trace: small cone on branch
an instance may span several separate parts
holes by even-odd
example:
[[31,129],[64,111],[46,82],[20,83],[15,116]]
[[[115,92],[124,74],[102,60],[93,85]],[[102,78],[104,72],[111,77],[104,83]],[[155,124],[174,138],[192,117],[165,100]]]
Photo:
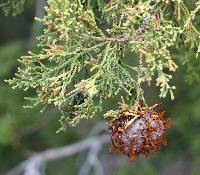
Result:
[[163,116],[165,112],[155,112],[155,108],[160,105],[156,104],[151,107],[143,107],[140,103],[132,107],[129,107],[121,112],[110,111],[105,114],[106,117],[113,117],[108,123],[108,131],[111,137],[113,147],[112,147],[111,151],[115,151],[127,156],[132,160],[141,154],[143,154],[148,157],[152,153],[158,150],[161,145],[166,145],[167,142],[166,137],[166,132],[167,128],[169,128],[171,124],[171,120],[164,120]]

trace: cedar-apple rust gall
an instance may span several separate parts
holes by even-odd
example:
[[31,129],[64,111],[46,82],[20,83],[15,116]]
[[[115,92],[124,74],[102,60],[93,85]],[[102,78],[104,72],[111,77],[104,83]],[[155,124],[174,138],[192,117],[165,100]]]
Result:
[[166,145],[167,143],[166,134],[166,130],[171,126],[171,120],[167,119],[166,121],[164,118],[164,112],[155,112],[155,108],[159,106],[158,103],[151,107],[144,107],[140,104],[135,105],[119,112],[110,111],[105,115],[113,118],[108,122],[108,131],[111,137],[112,145],[111,151],[115,151],[127,156],[132,160],[141,154],[143,154],[147,157],[155,151],[157,151],[161,145]]

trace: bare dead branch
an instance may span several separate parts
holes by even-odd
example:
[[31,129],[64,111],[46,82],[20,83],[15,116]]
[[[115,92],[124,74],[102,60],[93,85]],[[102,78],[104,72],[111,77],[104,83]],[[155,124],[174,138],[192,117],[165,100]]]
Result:
[[[79,175],[88,175],[90,172],[93,167],[97,175],[104,175],[104,171],[101,163],[99,159],[98,158],[98,154],[101,150],[103,145],[102,144],[94,143],[92,147],[90,149],[88,153],[88,155],[81,168],[80,167]],[[105,130],[106,130],[106,124],[103,120],[103,122],[99,122],[91,131],[89,135],[92,136],[92,135],[96,135]]]
[[109,138],[108,135],[102,135],[100,136],[99,136],[88,138],[77,143],[70,145],[58,148],[56,148],[48,149],[42,152],[40,152],[32,156],[27,160],[26,160],[18,165],[6,174],[7,175],[21,174],[23,171],[25,175],[38,175],[42,174],[40,172],[42,166],[46,163],[50,161],[53,161],[64,158],[83,151],[94,146],[95,145],[103,145],[109,142]]

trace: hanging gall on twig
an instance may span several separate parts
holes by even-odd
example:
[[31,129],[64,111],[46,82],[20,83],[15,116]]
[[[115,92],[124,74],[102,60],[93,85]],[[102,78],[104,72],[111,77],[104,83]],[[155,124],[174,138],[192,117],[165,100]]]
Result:
[[[166,120],[163,118],[164,112],[156,112],[155,109],[158,105],[157,104],[151,107],[144,107],[138,103],[138,105],[131,107],[125,111],[117,113],[113,113],[112,119],[108,123],[108,130],[111,137],[112,144],[113,146],[111,150],[118,152],[128,156],[132,160],[141,154],[143,154],[148,157],[152,153],[158,150],[161,145],[166,145],[167,141],[166,136],[166,132],[167,128],[169,128],[171,124],[170,120]],[[106,114],[111,114],[110,112]]]

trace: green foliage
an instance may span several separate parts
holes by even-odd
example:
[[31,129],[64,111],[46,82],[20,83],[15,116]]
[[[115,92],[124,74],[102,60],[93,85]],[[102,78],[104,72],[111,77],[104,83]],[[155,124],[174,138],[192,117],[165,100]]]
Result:
[[[81,134],[72,129],[68,131],[68,134],[55,134],[55,130],[59,127],[59,122],[55,122],[54,118],[59,117],[57,110],[50,109],[48,112],[43,114],[39,113],[39,109],[37,108],[29,110],[23,108],[22,106],[27,105],[27,101],[23,97],[28,94],[31,96],[33,95],[33,91],[24,92],[18,89],[18,90],[13,91],[9,84],[2,81],[6,78],[12,77],[17,68],[18,64],[16,58],[24,54],[24,47],[25,41],[19,40],[21,41],[16,41],[8,42],[0,46],[0,89],[0,134],[1,132],[0,141],[0,162],[4,162],[0,166],[0,174],[6,174],[6,170],[7,171],[16,165],[21,161],[27,158],[27,150],[31,150],[38,151],[44,149],[48,147],[52,147],[61,146],[75,142],[80,139],[80,135],[85,137],[87,131],[81,131]],[[63,160],[63,171],[67,163],[68,165],[70,160]],[[4,18],[0,17],[0,21],[3,20],[9,20]],[[13,26],[7,29],[12,31],[14,27]],[[68,172],[72,174],[69,168]],[[7,33],[9,37],[9,30]],[[9,23],[12,25],[14,23]],[[22,25],[23,23],[18,24]],[[52,173],[55,175],[56,173]]]
[[[63,130],[67,124],[74,125],[78,123],[80,119],[93,117],[98,110],[101,110],[103,101],[110,99],[119,94],[125,94],[132,97],[129,103],[145,102],[141,85],[142,82],[150,82],[155,79],[155,85],[160,88],[160,97],[165,97],[169,92],[172,100],[174,97],[173,90],[176,87],[169,83],[173,73],[177,69],[177,65],[171,55],[171,49],[175,46],[181,44],[196,49],[198,54],[200,41],[199,33],[192,22],[199,17],[195,17],[200,7],[199,0],[196,4],[193,11],[189,11],[186,5],[180,0],[168,1],[153,0],[143,1],[137,1],[129,0],[125,1],[115,0],[109,2],[101,0],[92,1],[76,0],[47,0],[48,5],[45,7],[46,13],[43,19],[38,19],[44,24],[45,28],[43,34],[39,38],[40,43],[38,46],[41,50],[37,53],[29,52],[29,56],[24,56],[19,60],[22,65],[14,79],[8,81],[14,88],[18,87],[24,90],[32,89],[36,89],[37,97],[29,100],[35,101],[35,105],[42,103],[44,107],[52,103],[59,108],[62,113],[61,122]],[[138,60],[138,63],[132,66],[125,63],[125,57],[130,51],[136,56],[132,58]]]
[[191,58],[186,61],[189,61],[185,64],[186,68],[186,73],[185,78],[186,76],[186,81],[190,84],[195,83],[193,82],[198,82],[200,79],[200,63],[198,59],[196,59],[194,53],[190,51],[189,57]]
[[[0,53],[0,75],[1,79],[0,88],[0,160],[0,174],[6,174],[6,172],[27,158],[27,150],[36,151],[43,150],[47,148],[57,147],[73,143],[81,139],[86,137],[91,127],[97,123],[101,116],[98,112],[94,120],[82,122],[78,127],[68,128],[67,133],[55,134],[55,130],[57,129],[59,124],[55,121],[59,115],[48,108],[46,117],[46,112],[42,114],[37,113],[38,109],[23,109],[22,106],[28,104],[22,97],[26,95],[32,96],[34,91],[23,92],[17,89],[13,91],[8,84],[3,83],[3,79],[12,77],[18,64],[16,58],[24,54],[22,43],[26,44],[26,42],[10,42],[10,33],[14,31],[14,38],[19,37],[18,33],[15,29],[28,23],[30,28],[32,24],[32,18],[24,21],[18,20],[14,23],[7,17],[0,17],[1,24],[0,28],[6,28],[2,35],[7,39],[6,45],[1,42]],[[174,46],[170,49],[173,59],[179,67],[176,73],[172,72],[173,78],[172,83],[176,84],[176,97],[174,101],[170,101],[169,98],[159,99],[156,95],[156,88],[154,86],[149,88],[146,93],[145,99],[150,104],[161,100],[162,104],[167,116],[173,119],[173,123],[172,127],[169,131],[168,139],[169,141],[167,149],[162,149],[149,159],[140,158],[132,162],[126,161],[120,156],[111,154],[107,155],[108,147],[99,155],[103,157],[102,163],[110,166],[109,162],[115,162],[104,172],[108,174],[113,170],[112,174],[125,175],[132,175],[142,174],[149,175],[162,174],[163,169],[177,168],[177,163],[179,169],[180,162],[185,161],[184,168],[191,172],[184,172],[189,175],[199,175],[200,149],[199,137],[200,129],[200,112],[199,103],[200,95],[198,78],[200,74],[199,59],[195,58],[197,49],[187,49],[179,42],[175,43],[183,47],[176,51]],[[82,154],[82,159],[78,156],[53,162],[47,165],[47,174],[58,175],[67,173],[70,174],[77,174],[82,162],[85,158],[86,154]],[[117,108],[117,99],[119,96],[103,103],[103,111]],[[128,53],[123,59],[124,63],[128,64],[128,66],[135,66],[137,61],[134,55]],[[16,147],[16,136],[20,135],[23,130],[24,135],[20,139],[21,144]],[[195,9],[193,1],[189,0],[186,3],[190,10]],[[193,19],[193,23],[199,30],[199,19],[197,15],[194,21]],[[24,128],[36,128],[34,133],[24,132]],[[189,86],[184,81],[184,75],[189,82],[195,81]],[[40,122],[44,117],[46,123],[39,128]],[[21,32],[26,32],[26,28],[22,27]],[[21,15],[27,19],[27,13]],[[185,38],[178,41],[181,42],[185,41]],[[99,7],[95,7],[96,12]],[[135,77],[136,74],[130,74]],[[166,10],[170,11],[170,7]],[[180,64],[185,63],[183,66]]]
[[[14,67],[18,66],[16,65],[16,61],[12,59],[14,58],[12,57],[18,57],[23,54],[22,46],[22,42],[16,41],[17,42],[9,43],[9,45],[6,45],[2,47],[0,47],[0,58],[3,58],[1,59],[0,70],[1,70],[0,73],[0,79],[1,79],[6,76],[7,72],[11,71],[13,67]],[[18,52],[15,51],[18,50]],[[9,69],[11,70],[8,70]]]
[[[16,130],[20,131],[19,130],[19,128],[25,124],[27,124],[33,122],[36,118],[27,119],[28,111],[21,109],[21,106],[26,104],[26,101],[22,98],[25,94],[19,91],[18,91],[11,93],[10,91],[11,89],[7,83],[1,82],[0,85],[0,96],[2,100],[0,100],[0,107],[1,111],[0,116],[1,114],[0,121],[0,131],[4,137],[0,137],[0,144],[4,145],[9,144],[13,144],[13,143],[16,139]],[[12,57],[17,57],[23,54],[24,53],[23,49],[23,45],[21,41],[16,41],[0,47],[0,57],[1,61],[0,70],[0,78],[2,81],[5,77],[9,77],[11,72],[17,67],[17,61]]]
[[10,13],[14,15],[16,15],[22,12],[23,11],[24,3],[27,1],[25,0],[0,0],[0,9],[2,9],[3,13],[6,15],[10,14]]

